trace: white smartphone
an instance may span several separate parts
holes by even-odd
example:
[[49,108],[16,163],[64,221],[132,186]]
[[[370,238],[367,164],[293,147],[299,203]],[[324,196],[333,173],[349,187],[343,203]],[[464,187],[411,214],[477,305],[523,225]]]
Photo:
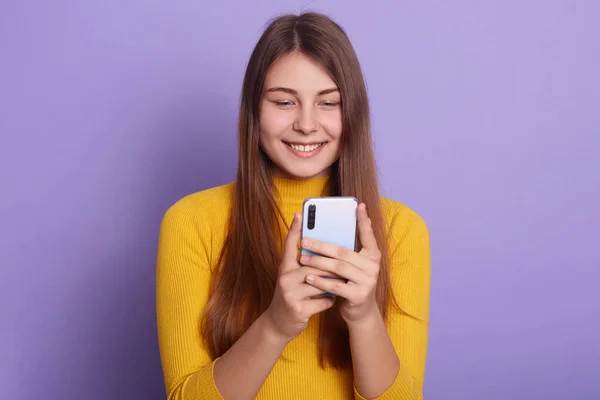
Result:
[[[347,248],[354,251],[356,243],[357,215],[358,200],[353,197],[317,197],[306,199],[303,204],[302,238],[306,237],[320,241],[333,244]],[[301,249],[301,254],[305,254],[316,255],[305,249]],[[324,296],[333,296],[329,293],[325,293]]]

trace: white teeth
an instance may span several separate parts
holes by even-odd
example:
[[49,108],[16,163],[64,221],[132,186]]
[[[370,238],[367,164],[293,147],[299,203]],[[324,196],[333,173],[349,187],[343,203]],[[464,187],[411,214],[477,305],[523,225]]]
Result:
[[308,152],[313,151],[318,148],[322,146],[323,143],[319,144],[313,145],[301,145],[289,144],[289,146],[298,151],[304,152]]

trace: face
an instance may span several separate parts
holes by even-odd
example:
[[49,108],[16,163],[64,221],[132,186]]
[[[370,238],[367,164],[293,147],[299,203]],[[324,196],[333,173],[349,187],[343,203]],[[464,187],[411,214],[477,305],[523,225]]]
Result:
[[282,57],[271,66],[267,73],[261,105],[260,120],[260,145],[275,166],[276,175],[296,179],[307,179],[329,175],[331,165],[338,159],[342,129],[341,97],[336,84],[319,64],[300,53],[292,53]]

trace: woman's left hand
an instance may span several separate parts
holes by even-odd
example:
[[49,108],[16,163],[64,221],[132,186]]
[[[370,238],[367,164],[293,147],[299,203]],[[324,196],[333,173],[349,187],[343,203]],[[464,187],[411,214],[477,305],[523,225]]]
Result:
[[381,254],[371,225],[371,221],[367,214],[365,204],[361,203],[357,210],[359,240],[363,248],[358,253],[343,247],[310,239],[302,239],[302,247],[323,256],[315,256],[303,255],[300,260],[301,264],[336,274],[341,278],[346,279],[346,283],[338,279],[330,279],[308,274],[305,281],[311,285],[330,293],[337,295],[345,300],[340,308],[341,314],[347,324],[353,324],[365,319],[379,312],[376,300],[376,291],[381,259]]

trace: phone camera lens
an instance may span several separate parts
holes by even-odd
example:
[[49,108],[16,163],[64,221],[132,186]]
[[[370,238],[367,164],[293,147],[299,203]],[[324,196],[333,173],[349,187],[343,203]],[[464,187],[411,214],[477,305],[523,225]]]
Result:
[[316,205],[312,204],[313,205],[309,205],[308,210],[308,215],[307,228],[310,229],[314,229],[315,225],[316,209]]

